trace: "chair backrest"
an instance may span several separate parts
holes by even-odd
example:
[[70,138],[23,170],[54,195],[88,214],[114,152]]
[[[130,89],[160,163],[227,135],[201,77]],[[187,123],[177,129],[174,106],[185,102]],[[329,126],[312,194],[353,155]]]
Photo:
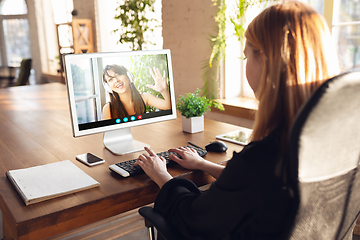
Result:
[[360,159],[360,70],[354,70],[339,75],[325,82],[312,96],[300,111],[292,127],[290,139],[290,177],[295,186],[295,194],[299,201],[294,224],[289,239],[352,239],[353,230],[360,211],[360,172],[358,167]]
[[20,68],[20,72],[18,78],[15,83],[14,86],[20,86],[25,85],[28,83],[31,70],[31,64],[32,60],[30,59],[23,59],[21,62]]

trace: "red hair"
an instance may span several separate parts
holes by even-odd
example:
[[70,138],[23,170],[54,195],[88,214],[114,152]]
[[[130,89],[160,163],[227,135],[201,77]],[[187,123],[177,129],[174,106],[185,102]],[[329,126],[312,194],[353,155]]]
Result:
[[261,78],[258,89],[257,96],[259,104],[255,119],[253,130],[252,140],[259,140],[268,135],[271,131],[282,125],[284,142],[296,114],[301,106],[318,87],[327,79],[338,74],[340,71],[336,53],[332,44],[332,39],[326,23],[322,16],[318,13],[308,4],[296,1],[285,1],[271,6],[258,15],[250,24],[245,33],[247,43],[255,51],[262,52],[264,64]]

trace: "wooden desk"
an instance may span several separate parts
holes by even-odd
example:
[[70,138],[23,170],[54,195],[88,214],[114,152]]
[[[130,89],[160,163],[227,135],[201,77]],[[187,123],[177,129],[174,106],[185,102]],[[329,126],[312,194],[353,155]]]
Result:
[[[153,202],[159,189],[146,175],[124,178],[108,170],[110,164],[136,158],[141,152],[116,157],[103,147],[102,134],[98,134],[76,138],[72,136],[70,116],[65,85],[58,83],[52,83],[43,85],[15,87],[0,90],[0,157],[1,161],[0,194],[0,207],[3,214],[4,239],[45,239],[127,211]],[[32,205],[26,206],[5,175],[6,170],[25,168],[60,161],[67,158],[100,183],[100,187],[57,198]],[[215,135],[235,130],[236,126],[205,119],[205,132],[190,134],[182,132],[181,125],[181,118],[174,120],[136,127],[132,129],[133,138],[149,143],[156,152],[164,151],[172,147],[185,146],[189,140],[203,147],[211,141],[215,140]],[[193,180],[199,187],[214,180],[208,175],[199,171],[192,172],[176,165],[168,169],[173,176],[181,176]],[[105,159],[107,163],[92,167],[88,167],[76,160],[75,155],[91,152]],[[228,142],[229,150],[225,153],[209,153],[205,158],[211,161],[218,163],[228,160],[234,150],[239,151],[242,147]]]

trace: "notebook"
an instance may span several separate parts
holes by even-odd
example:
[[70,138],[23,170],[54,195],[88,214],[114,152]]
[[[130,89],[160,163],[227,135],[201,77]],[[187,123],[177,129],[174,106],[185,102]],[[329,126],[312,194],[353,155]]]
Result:
[[58,162],[22,169],[12,170],[6,172],[7,177],[12,183],[24,201],[26,205],[35,203],[61,196],[99,186],[101,184],[93,179],[69,160],[66,160]]

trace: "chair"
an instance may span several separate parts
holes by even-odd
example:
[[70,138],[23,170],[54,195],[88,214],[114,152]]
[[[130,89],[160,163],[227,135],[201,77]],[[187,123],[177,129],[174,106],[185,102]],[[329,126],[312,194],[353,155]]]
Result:
[[[175,226],[170,223],[159,213],[153,208],[148,206],[139,209],[139,214],[143,217],[145,222],[145,226],[148,228],[149,240],[155,240],[156,238],[155,232],[157,232],[157,239],[160,240],[184,240],[185,238],[176,228]],[[156,229],[157,231],[154,230]]]
[[21,62],[19,75],[13,86],[20,86],[28,84],[29,80],[29,78],[31,70],[31,64],[32,60],[30,59],[23,59]]
[[[360,172],[358,167],[360,160],[360,70],[353,70],[339,75],[325,82],[304,105],[298,114],[291,129],[289,154],[290,160],[289,169],[289,181],[293,188],[296,201],[293,211],[288,213],[292,215],[293,222],[289,231],[288,239],[317,239],[352,239],[354,229],[360,210]],[[155,210],[150,207],[139,208],[140,215],[144,217],[146,226],[149,230],[150,236],[154,239],[154,228],[158,229],[158,234],[164,239],[183,239],[180,233]]]
[[354,229],[360,210],[360,174],[358,165],[360,160],[360,70],[356,70],[339,75],[329,80],[320,87],[307,102],[299,113],[293,125],[290,138],[290,176],[293,183],[298,183],[298,190],[296,194],[299,200],[299,205],[289,239],[352,239]]

